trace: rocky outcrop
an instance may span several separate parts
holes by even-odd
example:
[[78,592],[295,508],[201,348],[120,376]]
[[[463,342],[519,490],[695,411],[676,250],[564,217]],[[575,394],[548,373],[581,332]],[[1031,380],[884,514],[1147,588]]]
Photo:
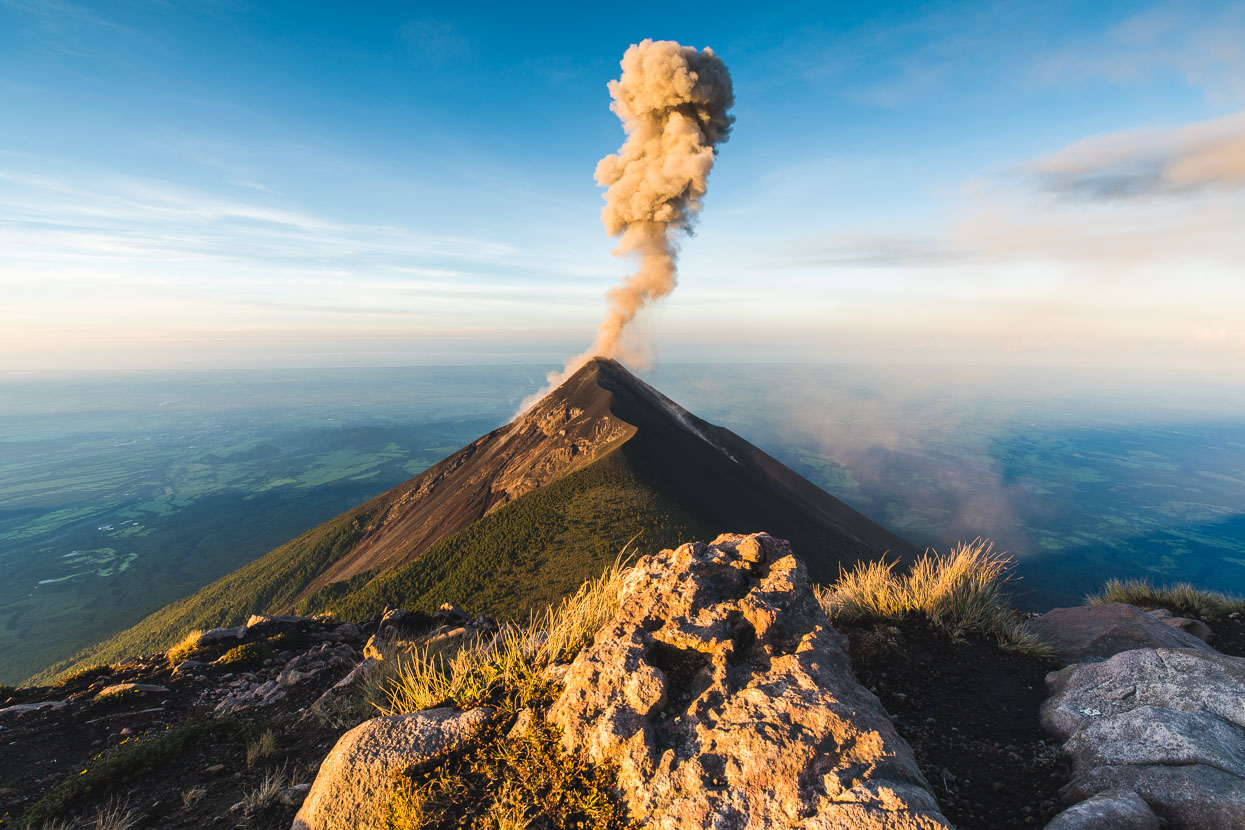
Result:
[[1121,652],[1142,648],[1152,648],[1212,650],[1202,639],[1181,629],[1182,624],[1197,622],[1173,617],[1162,619],[1133,606],[1119,603],[1110,603],[1067,608],[1056,608],[1029,621],[1028,628],[1037,638],[1052,649],[1056,656],[1064,665],[1105,660]]
[[242,682],[215,706],[215,714],[219,716],[258,706],[269,706],[286,696],[292,687],[331,668],[353,666],[358,654],[347,644],[334,646],[327,641],[318,647],[296,656],[285,663],[273,676],[261,681],[256,677],[253,682]]
[[481,708],[466,712],[438,709],[369,720],[342,736],[326,758],[292,825],[292,830],[342,830],[346,828],[382,827],[384,811],[394,790],[396,778],[411,767],[449,751],[466,741],[492,717],[492,709]]
[[760,534],[720,537],[709,545],[695,543],[641,559],[626,579],[618,612],[574,662],[548,718],[562,727],[568,748],[617,765],[619,789],[635,819],[654,828],[712,827],[751,828],[948,828],[907,744],[897,734],[877,699],[853,679],[844,638],[833,630],[814,597],[807,574],[786,543]]
[[1145,649],[1125,651],[1104,662],[1070,666],[1047,677],[1051,696],[1041,709],[1044,727],[1065,741],[1064,748],[1072,761],[1074,778],[1064,790],[1064,801],[1072,805],[1108,791],[1132,791],[1174,830],[1224,830],[1245,826],[1245,660],[1199,649]]

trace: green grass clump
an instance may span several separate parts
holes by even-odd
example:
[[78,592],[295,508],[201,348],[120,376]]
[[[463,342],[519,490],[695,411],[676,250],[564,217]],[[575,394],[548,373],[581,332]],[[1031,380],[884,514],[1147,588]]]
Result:
[[996,553],[991,542],[979,538],[972,543],[960,543],[946,556],[931,551],[919,557],[906,572],[896,573],[896,562],[859,562],[851,571],[843,572],[833,587],[817,589],[818,599],[831,621],[845,623],[896,620],[911,616],[920,617],[957,640],[970,633],[995,637],[1003,647],[1036,655],[1045,654],[1046,650],[1024,627],[1020,615],[1010,606],[1005,589],[1013,562],[1006,553]]
[[589,764],[565,751],[560,742],[560,729],[535,716],[529,728],[516,738],[507,737],[508,721],[485,726],[478,738],[429,767],[401,779],[387,807],[384,826],[389,830],[410,830],[437,827],[521,829],[538,822],[541,827],[610,830],[634,827],[611,790],[616,777],[612,767]]
[[245,728],[233,720],[215,720],[188,723],[150,738],[144,738],[112,748],[96,758],[83,770],[71,774],[48,790],[22,817],[23,827],[35,828],[44,823],[63,819],[85,802],[92,801],[97,803],[115,790],[139,780],[148,773],[177,762],[186,752],[207,740],[222,737],[240,742]]
[[232,648],[214,662],[218,665],[252,664],[258,663],[270,656],[271,652],[265,645],[258,643],[245,643]]
[[1156,586],[1147,580],[1133,579],[1129,580],[1111,579],[1106,582],[1101,593],[1086,596],[1086,604],[1124,603],[1147,609],[1165,608],[1180,616],[1194,616],[1209,619],[1222,619],[1233,613],[1245,612],[1245,598],[1223,593],[1198,589],[1188,583],[1181,582],[1170,585]]

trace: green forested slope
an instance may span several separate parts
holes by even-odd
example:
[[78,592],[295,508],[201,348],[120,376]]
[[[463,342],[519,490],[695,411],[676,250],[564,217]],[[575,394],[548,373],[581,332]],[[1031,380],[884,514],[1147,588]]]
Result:
[[474,524],[433,546],[414,562],[347,591],[332,586],[300,604],[299,611],[330,611],[342,619],[364,619],[390,606],[433,611],[443,602],[452,602],[471,612],[517,620],[575,591],[587,579],[598,575],[634,536],[633,549],[646,553],[717,533],[682,507],[676,498],[636,475],[621,452],[612,453],[579,471],[505,505]]

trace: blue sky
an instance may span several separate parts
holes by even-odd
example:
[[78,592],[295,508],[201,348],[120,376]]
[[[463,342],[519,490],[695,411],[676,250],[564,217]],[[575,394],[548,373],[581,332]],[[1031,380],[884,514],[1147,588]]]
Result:
[[64,0],[0,0],[0,369],[49,369],[384,365],[556,361],[587,346],[604,309],[603,293],[628,271],[601,227],[593,167],[624,138],[605,89],[626,46],[648,36],[713,48],[733,71],[737,124],[713,171],[697,235],[684,243],[679,288],[640,320],[636,336],[657,360],[859,361],[1117,366],[1245,373],[1245,3],[1178,3],[646,4],[486,5],[173,2],[76,3]]

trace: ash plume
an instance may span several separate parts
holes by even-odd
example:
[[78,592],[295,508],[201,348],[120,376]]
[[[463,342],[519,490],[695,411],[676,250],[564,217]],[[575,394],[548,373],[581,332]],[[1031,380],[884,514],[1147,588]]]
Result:
[[522,402],[520,414],[594,356],[627,358],[622,337],[627,326],[646,305],[670,293],[677,286],[678,237],[691,231],[700,208],[719,144],[727,141],[734,118],[728,112],[735,100],[728,67],[708,46],[702,51],[673,42],[646,40],[628,47],[621,61],[622,77],[609,83],[612,111],[621,119],[627,138],[618,152],[602,158],[595,171],[596,182],[607,189],[601,218],[608,234],[619,239],[614,256],[635,256],[639,268],[606,294],[608,309],[591,349],[567,360],[563,369],[547,375],[548,386]]

